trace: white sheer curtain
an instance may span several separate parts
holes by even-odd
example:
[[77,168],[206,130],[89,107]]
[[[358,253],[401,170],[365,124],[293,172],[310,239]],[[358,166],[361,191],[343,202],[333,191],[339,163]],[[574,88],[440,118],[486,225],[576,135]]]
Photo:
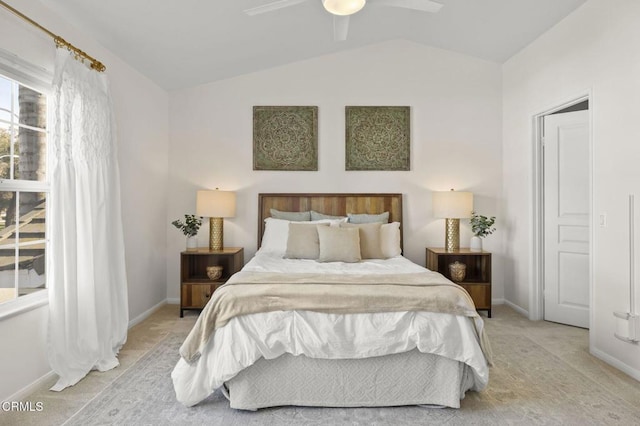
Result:
[[48,259],[49,317],[48,352],[51,368],[61,377],[52,389],[58,391],[75,384],[93,369],[105,371],[118,366],[117,353],[126,340],[128,320],[128,306],[120,200],[120,186],[115,143],[115,126],[106,76],[88,68],[65,50],[58,48],[53,86],[53,110],[51,178],[49,229],[51,241]]

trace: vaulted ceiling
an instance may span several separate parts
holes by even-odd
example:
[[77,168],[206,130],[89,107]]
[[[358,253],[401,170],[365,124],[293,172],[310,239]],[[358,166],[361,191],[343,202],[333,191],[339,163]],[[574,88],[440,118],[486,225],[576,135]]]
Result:
[[351,16],[347,41],[336,42],[333,38],[333,16],[324,10],[321,0],[306,0],[296,5],[260,15],[248,16],[242,10],[270,3],[274,0],[41,0],[43,4],[65,17],[78,27],[93,36],[105,46],[162,87],[169,90],[193,86],[334,52],[342,51],[393,39],[404,39],[501,63],[508,59],[581,5],[586,0],[436,0],[444,5],[437,14],[377,5],[372,0],[359,12]]

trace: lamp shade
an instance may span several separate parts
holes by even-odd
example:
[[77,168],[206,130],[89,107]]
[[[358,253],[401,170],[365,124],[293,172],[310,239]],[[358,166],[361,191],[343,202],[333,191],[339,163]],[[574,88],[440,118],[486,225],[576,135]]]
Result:
[[457,191],[451,190],[452,191],[433,192],[432,195],[434,217],[441,218],[470,218],[473,207],[473,194],[470,192]]
[[335,15],[344,16],[350,15],[355,13],[362,9],[366,5],[366,0],[323,0],[323,5],[326,10],[331,13]]
[[227,191],[222,191],[215,189],[217,190],[201,190],[197,191],[196,210],[196,215],[205,217],[216,218],[227,218],[235,216],[236,208],[236,196],[235,192]]

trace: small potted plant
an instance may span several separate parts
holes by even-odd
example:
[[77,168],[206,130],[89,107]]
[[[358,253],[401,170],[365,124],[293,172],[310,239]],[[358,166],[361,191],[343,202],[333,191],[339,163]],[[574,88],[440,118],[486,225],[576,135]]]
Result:
[[472,215],[470,221],[472,231],[474,235],[471,239],[470,244],[470,251],[482,251],[482,238],[493,233],[497,229],[493,226],[496,220],[495,216],[489,217],[483,215],[479,215],[476,211],[472,211]]
[[185,218],[184,221],[179,219],[174,221],[170,223],[183,232],[183,233],[187,238],[187,250],[193,249],[197,248],[197,239],[195,238],[202,224],[202,218],[198,217],[194,215],[185,214]]

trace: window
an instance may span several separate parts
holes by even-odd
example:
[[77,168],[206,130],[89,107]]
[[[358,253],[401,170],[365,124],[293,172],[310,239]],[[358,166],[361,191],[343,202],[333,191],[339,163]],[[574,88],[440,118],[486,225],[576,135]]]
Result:
[[49,184],[47,176],[47,98],[43,93],[26,86],[15,80],[0,74],[0,304],[40,291],[46,287],[45,271],[46,233],[46,202],[49,191]]

